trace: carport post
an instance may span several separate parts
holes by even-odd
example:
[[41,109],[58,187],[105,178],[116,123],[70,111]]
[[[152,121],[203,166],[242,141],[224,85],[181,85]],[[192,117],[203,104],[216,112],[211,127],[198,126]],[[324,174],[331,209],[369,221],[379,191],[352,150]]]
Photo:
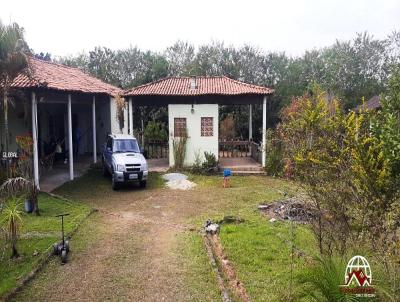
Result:
[[263,113],[262,111],[263,117],[262,136],[262,167],[264,167],[265,169],[266,163],[266,106],[267,96],[264,96],[263,101]]
[[128,104],[129,112],[129,134],[132,135],[133,135],[133,103],[132,98],[129,98]]
[[35,92],[32,92],[31,96],[32,108],[32,128],[33,150],[33,161],[34,183],[38,190],[39,188],[40,190],[39,182],[39,178],[38,157],[38,136],[37,127],[38,129],[37,120],[37,104]]
[[96,103],[95,96],[93,96],[92,109],[92,114],[93,140],[93,162],[96,163],[97,161],[97,154],[96,129]]
[[73,160],[73,148],[72,129],[72,114],[71,105],[72,101],[71,98],[71,94],[68,94],[68,139],[69,145],[68,143],[69,149],[69,166],[70,180],[72,180],[74,179]]

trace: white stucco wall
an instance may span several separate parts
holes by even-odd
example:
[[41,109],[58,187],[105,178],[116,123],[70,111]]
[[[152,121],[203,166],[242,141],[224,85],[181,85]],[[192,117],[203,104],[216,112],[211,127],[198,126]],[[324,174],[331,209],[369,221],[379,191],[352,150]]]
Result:
[[110,113],[111,125],[111,129],[112,133],[124,134],[128,134],[128,110],[127,106],[125,107],[124,112],[124,126],[122,130],[121,130],[119,126],[119,122],[117,116],[117,106],[113,98],[110,98]]
[[[169,164],[172,168],[174,164],[173,148],[174,130],[174,118],[186,118],[188,137],[185,164],[189,166],[193,164],[197,153],[201,155],[203,161],[204,159],[204,151],[211,152],[218,158],[218,122],[218,104],[203,104],[193,105],[194,111],[194,113],[191,113],[192,105],[171,104],[168,105],[169,125]],[[213,136],[201,136],[201,117],[213,117]]]

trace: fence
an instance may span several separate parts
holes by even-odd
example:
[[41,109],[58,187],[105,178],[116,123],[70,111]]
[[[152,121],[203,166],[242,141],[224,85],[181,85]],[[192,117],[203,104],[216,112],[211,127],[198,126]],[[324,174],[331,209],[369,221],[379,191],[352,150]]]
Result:
[[156,158],[168,158],[169,150],[169,145],[167,141],[147,141],[149,142],[145,142],[144,148],[144,152],[145,152],[147,158],[151,159]]

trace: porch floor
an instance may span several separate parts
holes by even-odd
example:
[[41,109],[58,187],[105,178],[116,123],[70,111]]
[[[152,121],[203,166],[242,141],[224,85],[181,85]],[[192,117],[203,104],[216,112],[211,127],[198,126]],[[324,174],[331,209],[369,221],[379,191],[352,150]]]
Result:
[[[42,172],[40,176],[40,190],[46,192],[50,192],[52,191],[66,182],[70,181],[69,174],[69,164],[65,164],[61,162],[53,164],[52,169],[48,170]],[[74,177],[76,178],[81,176],[88,170],[90,166],[93,162],[93,156],[81,156],[78,160],[74,161]]]
[[147,159],[149,171],[152,172],[166,172],[169,168],[169,162],[168,158],[162,158],[158,159]]

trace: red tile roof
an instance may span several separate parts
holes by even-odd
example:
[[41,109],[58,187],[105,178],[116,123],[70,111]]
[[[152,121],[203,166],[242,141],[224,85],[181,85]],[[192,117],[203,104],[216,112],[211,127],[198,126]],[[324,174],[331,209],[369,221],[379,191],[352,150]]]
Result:
[[37,88],[41,87],[49,89],[72,92],[95,93],[107,94],[113,96],[120,94],[122,90],[87,74],[77,68],[68,67],[64,65],[54,63],[45,61],[31,57],[29,57],[29,62],[31,69],[32,76],[30,77],[20,74],[13,82],[12,87],[19,88]]
[[162,95],[163,96],[188,96],[211,95],[269,95],[274,93],[274,90],[270,88],[254,85],[234,80],[224,76],[211,76],[207,77],[172,77],[166,78],[130,89],[125,91],[123,95],[128,96]]
[[381,108],[380,96],[379,95],[375,95],[366,102],[357,106],[355,109],[356,113],[357,112],[363,109],[364,110],[374,110],[380,108]]

